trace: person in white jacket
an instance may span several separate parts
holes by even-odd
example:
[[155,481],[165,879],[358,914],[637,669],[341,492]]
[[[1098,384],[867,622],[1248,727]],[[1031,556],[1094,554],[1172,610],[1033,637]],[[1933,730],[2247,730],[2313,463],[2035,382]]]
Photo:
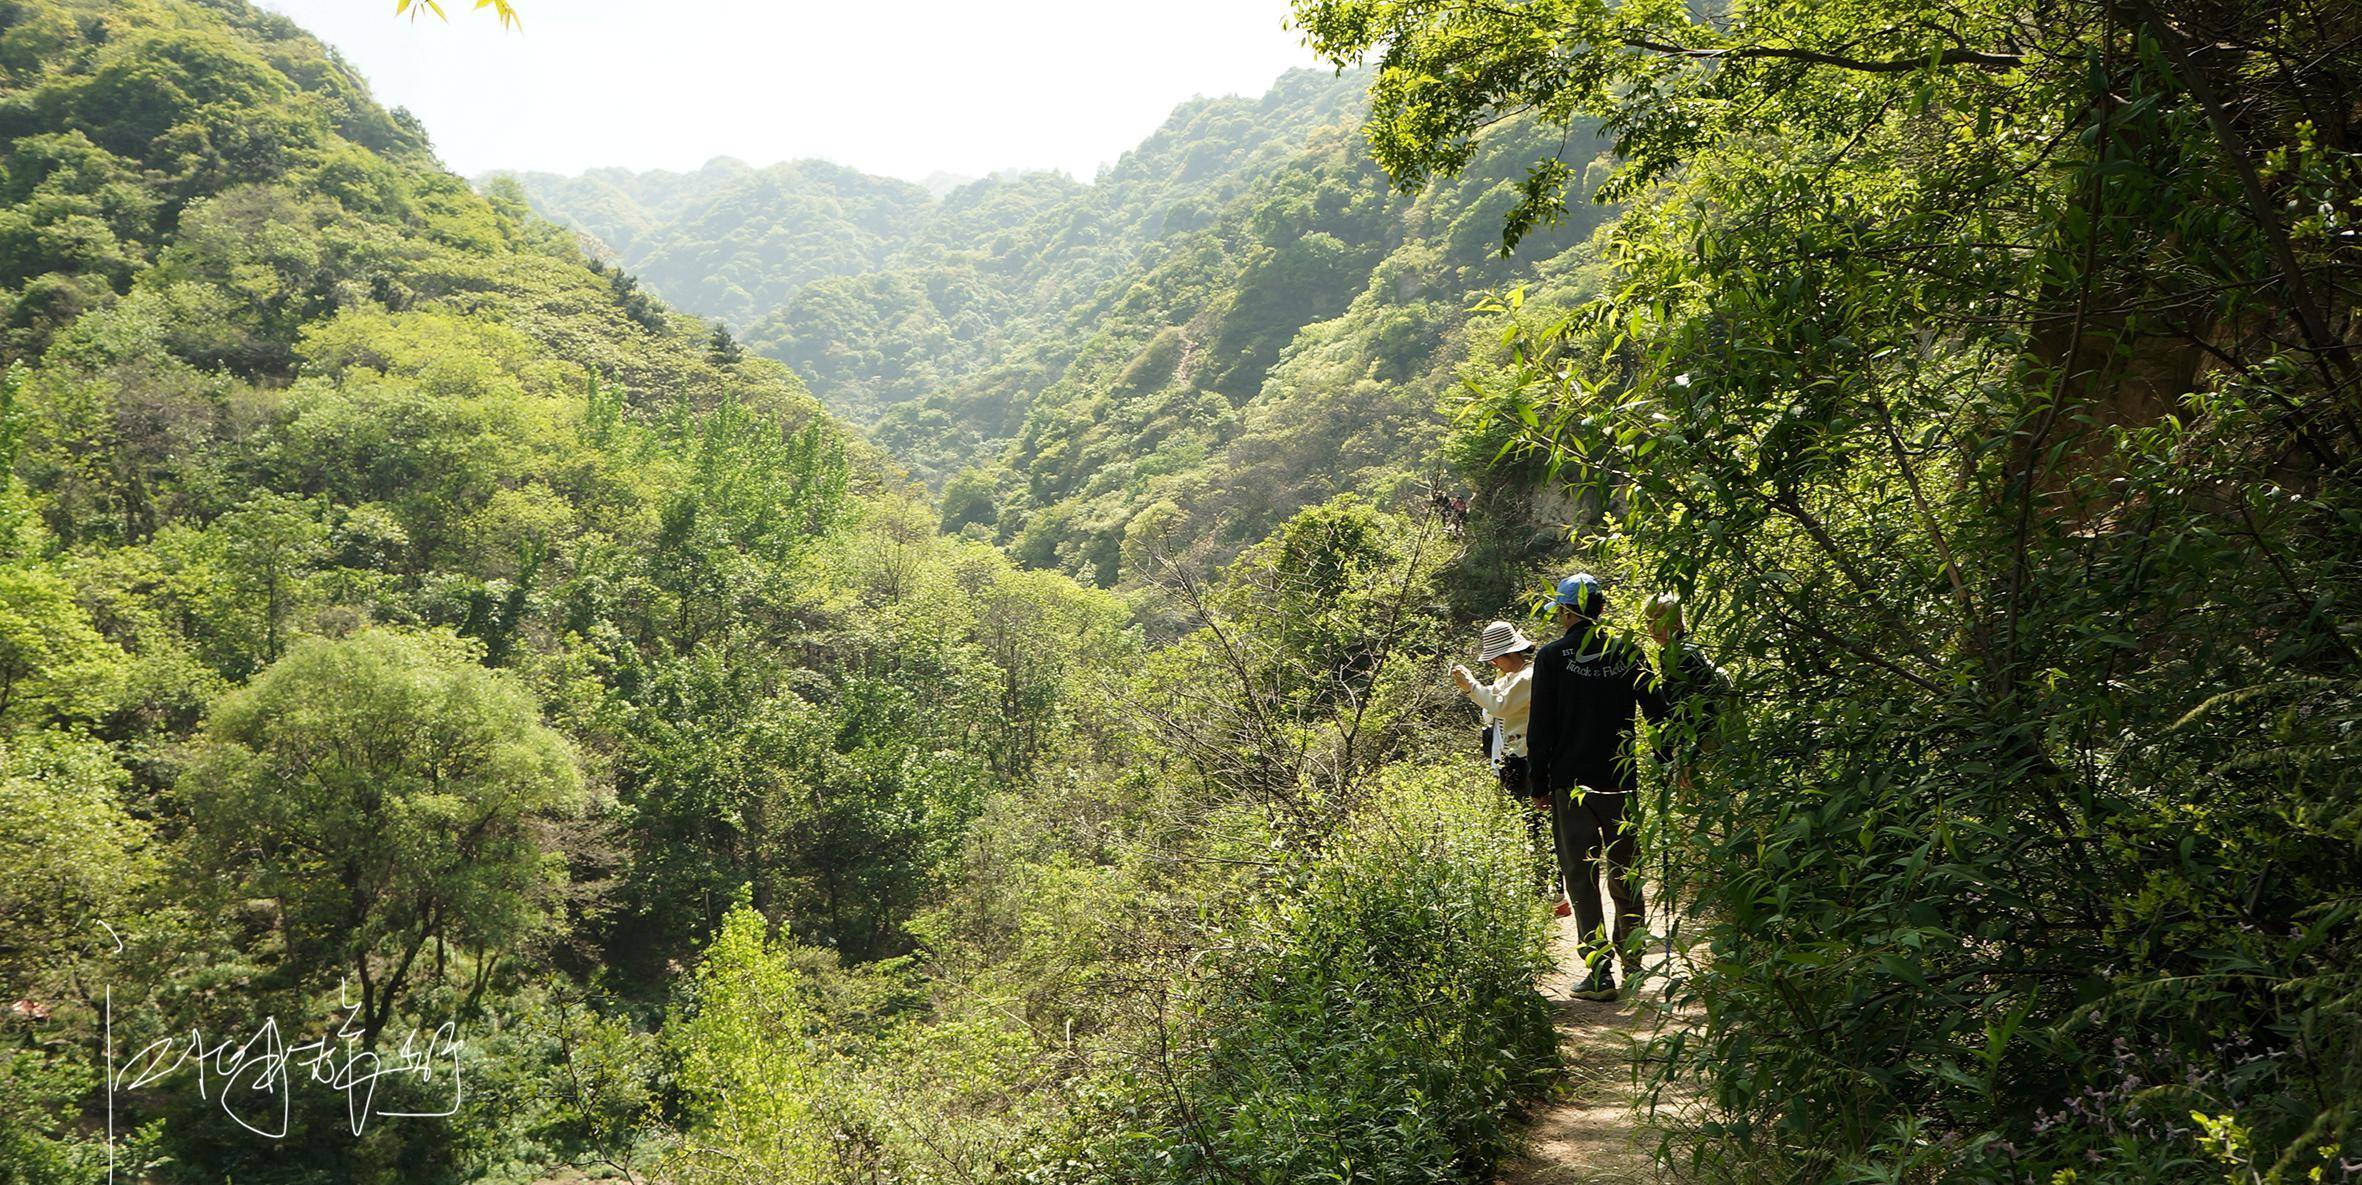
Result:
[[[1452,676],[1461,691],[1479,707],[1488,721],[1488,756],[1504,788],[1521,799],[1529,796],[1526,739],[1530,709],[1534,644],[1511,623],[1497,620],[1486,625],[1480,637],[1479,659],[1499,672],[1489,685],[1480,682],[1465,666],[1453,665]],[[1536,852],[1537,878],[1547,887],[1554,879],[1546,869],[1544,826],[1549,816],[1549,800],[1544,796],[1528,815],[1529,839]],[[1557,905],[1562,914],[1568,908],[1562,896]]]

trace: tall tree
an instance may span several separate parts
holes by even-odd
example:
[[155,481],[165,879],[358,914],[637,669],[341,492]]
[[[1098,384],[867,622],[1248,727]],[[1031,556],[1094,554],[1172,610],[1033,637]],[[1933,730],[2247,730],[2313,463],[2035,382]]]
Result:
[[200,843],[248,894],[275,900],[296,976],[342,969],[359,988],[359,1038],[369,1048],[396,1014],[423,950],[447,940],[476,955],[478,974],[548,924],[551,892],[564,878],[540,821],[577,809],[582,788],[568,745],[539,722],[532,696],[509,675],[481,668],[468,646],[449,636],[369,631],[344,640],[309,639],[213,709],[183,783]]

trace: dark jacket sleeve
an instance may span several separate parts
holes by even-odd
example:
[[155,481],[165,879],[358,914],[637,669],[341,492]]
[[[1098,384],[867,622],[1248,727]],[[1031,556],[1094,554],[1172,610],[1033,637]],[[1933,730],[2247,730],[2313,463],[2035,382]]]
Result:
[[1541,661],[1552,654],[1550,647],[1545,647],[1537,654],[1531,682],[1527,739],[1528,760],[1527,771],[1529,797],[1548,794],[1551,788],[1549,769],[1554,750],[1561,740],[1557,733],[1561,718],[1558,700],[1563,693],[1552,663]]

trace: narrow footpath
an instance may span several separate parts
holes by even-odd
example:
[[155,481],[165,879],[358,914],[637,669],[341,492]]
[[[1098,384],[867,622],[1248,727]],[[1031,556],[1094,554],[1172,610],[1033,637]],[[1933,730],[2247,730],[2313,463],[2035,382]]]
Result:
[[1497,1185],[1653,1185],[1661,1180],[1651,1158],[1655,1140],[1638,1108],[1640,1091],[1633,1075],[1640,1044],[1647,1040],[1657,1019],[1660,995],[1652,989],[1617,1004],[1570,999],[1578,967],[1572,920],[1561,918],[1554,946],[1558,967],[1541,986],[1554,1014],[1565,1071],[1561,1084],[1528,1114],[1524,1149],[1501,1165]]

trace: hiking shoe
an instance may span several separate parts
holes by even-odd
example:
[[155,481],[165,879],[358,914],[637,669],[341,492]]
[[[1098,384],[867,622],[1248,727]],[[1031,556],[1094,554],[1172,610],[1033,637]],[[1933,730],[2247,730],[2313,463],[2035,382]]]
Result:
[[1571,916],[1572,912],[1571,902],[1563,897],[1558,898],[1554,907],[1554,916],[1561,918]]
[[1572,999],[1596,1002],[1615,1002],[1619,997],[1619,990],[1610,974],[1603,971],[1594,973],[1569,995]]

